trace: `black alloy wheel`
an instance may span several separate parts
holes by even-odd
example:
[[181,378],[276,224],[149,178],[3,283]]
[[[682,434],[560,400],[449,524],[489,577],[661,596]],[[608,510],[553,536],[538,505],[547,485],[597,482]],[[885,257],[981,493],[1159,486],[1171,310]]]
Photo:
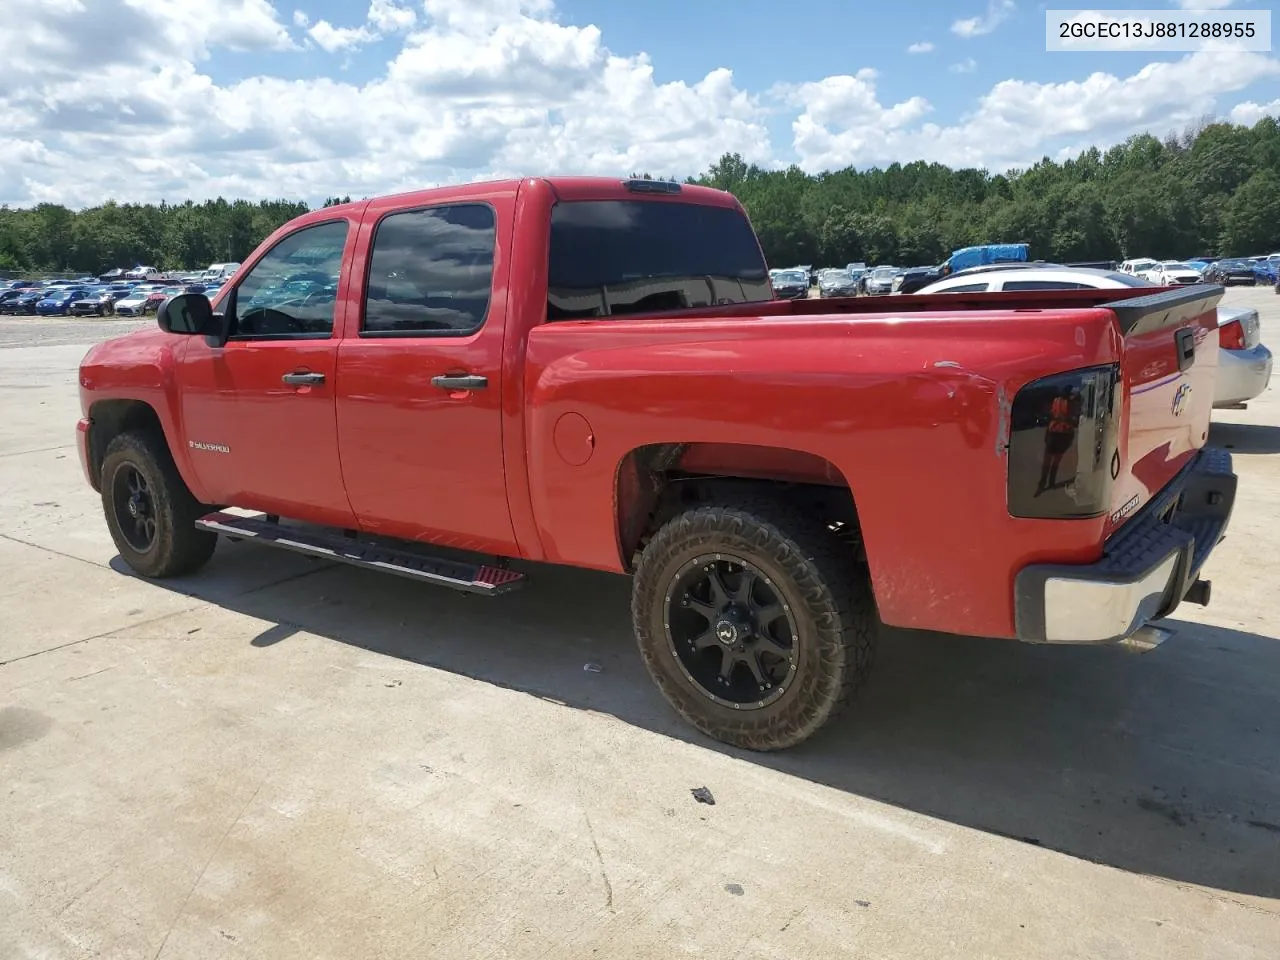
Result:
[[790,608],[768,576],[748,561],[735,555],[719,553],[693,557],[673,579],[665,597],[665,627],[668,646],[688,679],[712,701],[739,709],[760,709],[786,692],[796,672],[794,649],[797,634]]
[[117,467],[112,478],[112,499],[121,534],[132,548],[140,554],[149,552],[155,545],[157,529],[154,500],[150,486],[142,472],[133,463],[123,462]]

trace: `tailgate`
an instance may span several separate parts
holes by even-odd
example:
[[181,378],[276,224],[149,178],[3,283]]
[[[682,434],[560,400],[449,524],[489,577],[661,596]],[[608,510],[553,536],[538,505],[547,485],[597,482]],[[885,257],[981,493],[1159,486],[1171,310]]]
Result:
[[1123,370],[1125,425],[1121,430],[1120,467],[1112,489],[1111,526],[1116,527],[1142,507],[1184,467],[1207,440],[1218,360],[1217,305],[1224,291],[1221,286],[1201,284],[1106,304],[1116,317],[1124,339]]

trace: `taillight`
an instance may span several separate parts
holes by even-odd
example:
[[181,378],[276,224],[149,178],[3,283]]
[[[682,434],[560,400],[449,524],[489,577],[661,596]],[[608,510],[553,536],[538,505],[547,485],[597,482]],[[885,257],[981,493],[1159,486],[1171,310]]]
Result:
[[1219,345],[1221,349],[1234,350],[1243,350],[1246,346],[1245,330],[1239,320],[1233,320],[1218,327],[1219,337]]
[[1119,366],[1107,365],[1056,374],[1024,385],[1015,396],[1011,407],[1007,491],[1008,511],[1013,517],[1049,519],[1089,518],[1103,515],[1108,511],[1113,483],[1121,467],[1118,441],[1122,399]]

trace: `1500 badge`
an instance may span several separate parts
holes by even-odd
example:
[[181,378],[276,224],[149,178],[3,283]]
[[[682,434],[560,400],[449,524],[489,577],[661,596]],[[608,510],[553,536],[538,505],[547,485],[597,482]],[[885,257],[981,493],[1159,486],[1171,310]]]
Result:
[[228,454],[230,451],[227,445],[215,443],[209,443],[200,441],[190,440],[189,445],[192,449],[209,452]]

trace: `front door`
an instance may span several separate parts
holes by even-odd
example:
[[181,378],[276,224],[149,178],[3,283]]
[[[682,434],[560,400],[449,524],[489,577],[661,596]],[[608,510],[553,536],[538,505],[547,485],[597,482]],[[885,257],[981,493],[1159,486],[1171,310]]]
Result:
[[350,226],[345,219],[308,226],[284,237],[259,260],[219,302],[231,318],[231,335],[224,346],[212,346],[202,337],[193,337],[181,361],[180,378],[183,423],[193,467],[208,496],[217,502],[350,529],[356,525],[343,488],[335,419],[335,383],[338,339],[334,335],[341,269]]
[[509,232],[514,189],[502,184],[481,202],[446,203],[414,210],[396,210],[389,200],[379,221],[379,200],[367,207],[365,230],[373,230],[366,289],[350,299],[362,305],[358,332],[351,318],[339,352],[337,418],[347,495],[362,527],[367,532],[507,556],[518,555],[507,500],[502,445],[502,345],[506,299],[494,295],[495,242],[499,229]]

